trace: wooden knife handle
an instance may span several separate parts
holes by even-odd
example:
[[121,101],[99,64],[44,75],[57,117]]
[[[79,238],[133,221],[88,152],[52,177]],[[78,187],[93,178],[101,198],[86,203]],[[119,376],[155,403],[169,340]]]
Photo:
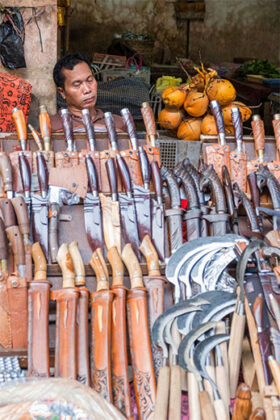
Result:
[[15,226],[16,224],[16,217],[15,213],[14,208],[10,199],[6,198],[0,200],[0,207],[4,220],[5,227],[7,228],[11,226]]
[[148,102],[143,102],[145,103],[142,103],[141,111],[145,126],[147,135],[150,137],[151,136],[156,136],[157,134],[156,125],[153,111],[151,107]]
[[251,393],[250,389],[248,385],[244,383],[241,383],[238,387],[236,393],[236,399],[233,410],[232,416],[232,420],[248,420],[252,410]]
[[132,248],[131,244],[126,244],[122,252],[122,259],[124,262],[129,273],[130,280],[131,282],[131,288],[143,287],[143,284],[141,267],[137,258]]
[[132,115],[129,110],[128,108],[123,108],[120,112],[122,116],[122,118],[126,126],[128,133],[132,149],[135,150],[137,150],[138,146],[137,141],[137,134],[135,124]]
[[89,109],[88,110],[87,108],[82,110],[82,117],[83,123],[86,129],[88,139],[90,147],[90,150],[93,151],[95,150],[95,136],[94,125],[93,125]]
[[42,280],[46,280],[47,276],[47,263],[46,259],[39,242],[37,242],[32,245],[32,257],[34,264],[34,281]]
[[74,266],[75,276],[75,286],[85,286],[86,282],[85,277],[85,269],[81,254],[79,250],[77,241],[72,241],[69,246],[69,250],[72,261]]
[[0,156],[0,173],[4,186],[4,190],[7,191],[12,191],[13,187],[12,169],[11,162],[9,156],[3,154],[1,155]]
[[253,132],[253,135],[255,146],[256,151],[261,163],[263,162],[263,152],[265,148],[265,140],[264,123],[260,116],[260,115],[255,114],[252,118],[251,124]]
[[181,367],[178,365],[173,365],[170,369],[170,382],[169,405],[169,419],[176,420],[180,420],[181,418]]
[[96,275],[97,281],[97,291],[104,290],[108,290],[109,288],[109,276],[105,261],[102,255],[102,250],[98,247],[93,253],[89,263],[93,269]]
[[89,188],[91,193],[98,193],[99,191],[98,178],[96,168],[93,160],[89,153],[87,154],[85,158],[86,168],[87,168],[88,178]]
[[117,141],[117,136],[114,119],[112,113],[110,112],[105,112],[104,115],[105,123],[108,133],[110,144],[112,150],[118,150]]
[[228,355],[229,365],[229,372],[230,394],[231,398],[235,398],[236,388],[237,388],[241,361],[242,345],[244,334],[245,326],[245,322],[246,318],[244,314],[240,315],[236,312],[234,312],[232,321],[230,338]]
[[268,358],[269,367],[270,367],[272,374],[276,387],[278,393],[280,396],[280,366],[273,356],[271,354]]
[[280,114],[275,114],[273,117],[273,122],[272,120],[273,125],[274,133],[276,143],[276,147],[278,150],[280,155]]
[[230,403],[229,394],[228,389],[229,391],[229,378],[228,376],[224,365],[216,365],[215,372],[216,380],[216,384],[221,397],[226,414],[225,420],[229,420],[229,411]]
[[124,277],[124,266],[120,255],[116,246],[112,246],[108,251],[107,254],[107,258],[112,268],[112,286],[121,285],[123,285]]
[[6,232],[12,247],[12,249],[14,256],[15,264],[16,266],[21,265],[25,265],[25,254],[23,240],[18,226],[11,226],[7,228],[6,227]]
[[31,188],[31,168],[29,162],[27,158],[23,152],[20,152],[19,155],[19,165],[20,173],[23,189],[24,192],[29,192],[30,194]]
[[43,196],[46,197],[48,190],[48,170],[46,161],[44,156],[43,153],[39,152],[36,154],[37,172],[38,179],[40,191]]
[[40,107],[39,122],[41,135],[44,141],[44,146],[46,151],[50,151],[51,133],[51,125],[50,118],[45,105],[41,105]]
[[[12,117],[14,121],[16,128],[18,139],[21,143],[27,140],[27,129],[25,117],[23,112],[22,109],[16,108],[15,107],[12,111]],[[24,146],[23,148],[22,146],[22,150],[25,150]]]
[[18,225],[20,230],[23,235],[28,235],[29,233],[29,223],[27,207],[23,197],[22,196],[18,196],[11,199],[12,204],[16,214],[17,218]]
[[0,260],[7,260],[8,258],[8,245],[7,236],[5,230],[5,226],[4,222],[1,217],[0,220]]
[[148,269],[148,275],[151,276],[160,276],[159,262],[158,255],[154,246],[149,236],[150,235],[145,235],[139,248],[139,249],[144,256],[145,257]]
[[188,395],[189,412],[190,418],[192,420],[201,420],[200,408],[199,399],[199,393],[198,384],[195,375],[191,372],[187,372]]
[[204,391],[200,391],[199,394],[200,408],[202,420],[216,420],[216,417],[214,409],[209,395],[207,391],[206,390]]
[[28,127],[31,132],[33,138],[35,142],[38,147],[38,148],[41,152],[43,149],[43,145],[42,140],[40,136],[38,131],[30,124],[28,124]]
[[56,259],[61,269],[63,278],[62,281],[62,286],[63,288],[74,287],[75,285],[75,273],[73,264],[70,253],[68,247],[66,243],[64,243],[59,247]]
[[120,174],[122,183],[124,187],[126,193],[131,193],[132,191],[132,187],[130,174],[126,163],[124,159],[118,153],[116,156],[116,160],[119,173]]
[[214,407],[216,418],[216,420],[224,420],[228,418],[229,418],[229,414],[227,414],[227,411],[224,405],[224,403],[222,399],[216,399],[218,400],[214,400]]
[[170,384],[170,367],[168,366],[162,366],[159,370],[159,372],[157,384],[157,390],[155,406],[155,410],[153,419],[156,420],[160,420],[167,419],[168,411],[169,392]]

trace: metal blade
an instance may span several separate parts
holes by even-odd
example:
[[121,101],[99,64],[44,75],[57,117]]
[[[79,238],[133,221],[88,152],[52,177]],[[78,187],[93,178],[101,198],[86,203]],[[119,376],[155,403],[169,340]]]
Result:
[[164,208],[162,204],[158,204],[157,200],[152,199],[152,240],[155,247],[157,251],[159,259],[162,261],[166,260],[165,259],[165,235],[164,212]]
[[88,193],[84,200],[84,216],[85,228],[87,235],[88,242],[93,252],[98,248],[103,249],[104,245],[102,222],[101,206],[99,197]]
[[32,230],[33,242],[39,242],[42,248],[44,255],[48,261],[48,200],[43,198],[38,194],[32,194],[32,204],[31,208],[32,214],[31,218]]
[[149,235],[150,239],[152,236],[152,225],[151,206],[150,191],[141,186],[137,185],[133,185],[133,193],[135,206],[138,225],[139,238],[141,242],[145,235]]
[[122,236],[125,244],[130,243],[139,261],[141,261],[141,255],[139,251],[140,241],[139,242],[138,228],[135,207],[133,198],[128,197],[128,195],[123,193],[119,193],[120,217],[121,218]]

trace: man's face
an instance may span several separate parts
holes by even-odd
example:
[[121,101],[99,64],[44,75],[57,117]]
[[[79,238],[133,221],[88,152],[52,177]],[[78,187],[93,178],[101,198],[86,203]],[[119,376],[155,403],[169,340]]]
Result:
[[67,103],[68,108],[73,112],[78,112],[85,108],[94,108],[97,98],[97,83],[87,63],[81,62],[74,66],[73,70],[65,69],[65,67],[62,71],[65,77],[64,88],[58,88],[58,90]]

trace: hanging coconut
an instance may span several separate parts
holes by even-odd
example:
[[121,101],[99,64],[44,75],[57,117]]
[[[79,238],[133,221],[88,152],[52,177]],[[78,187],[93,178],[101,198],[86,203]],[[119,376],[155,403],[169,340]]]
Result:
[[202,92],[196,92],[193,91],[189,92],[184,103],[184,108],[185,110],[190,116],[197,117],[204,115],[207,110],[209,102],[208,98],[206,94]]
[[200,139],[201,129],[200,131],[201,123],[201,119],[199,118],[190,118],[182,121],[178,128],[177,135],[178,138],[182,140],[198,140]]
[[232,107],[238,107],[240,111],[241,117],[243,122],[247,121],[251,116],[252,114],[252,112],[250,108],[241,102],[235,101],[224,107],[222,107],[222,111],[225,125],[232,125],[231,110]]
[[186,98],[187,94],[186,90],[181,87],[175,86],[171,86],[167,88],[162,92],[162,99],[165,105],[169,108],[173,108],[178,109],[182,107]]
[[[217,135],[217,129],[215,120],[213,115],[209,114],[208,114],[202,119],[201,128],[201,133],[205,135]],[[234,134],[234,129],[232,125],[225,125],[225,131],[226,135],[230,135]]]
[[234,101],[236,97],[236,91],[234,87],[231,82],[225,79],[213,79],[209,84],[207,90],[207,94],[210,101],[215,100],[217,100],[220,105],[223,106],[227,105]]
[[162,128],[166,129],[170,129],[172,130],[177,129],[183,118],[183,114],[182,111],[174,109],[167,108],[163,108],[159,114],[158,118],[158,122]]

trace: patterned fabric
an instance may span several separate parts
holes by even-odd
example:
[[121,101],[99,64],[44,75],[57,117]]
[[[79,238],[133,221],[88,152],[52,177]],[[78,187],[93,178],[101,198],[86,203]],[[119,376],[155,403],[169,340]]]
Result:
[[29,112],[31,100],[31,92],[32,88],[31,84],[20,78],[16,76],[8,74],[0,73],[0,132],[12,132],[16,131],[13,121],[11,113],[13,108],[17,107],[21,108],[27,120]]

